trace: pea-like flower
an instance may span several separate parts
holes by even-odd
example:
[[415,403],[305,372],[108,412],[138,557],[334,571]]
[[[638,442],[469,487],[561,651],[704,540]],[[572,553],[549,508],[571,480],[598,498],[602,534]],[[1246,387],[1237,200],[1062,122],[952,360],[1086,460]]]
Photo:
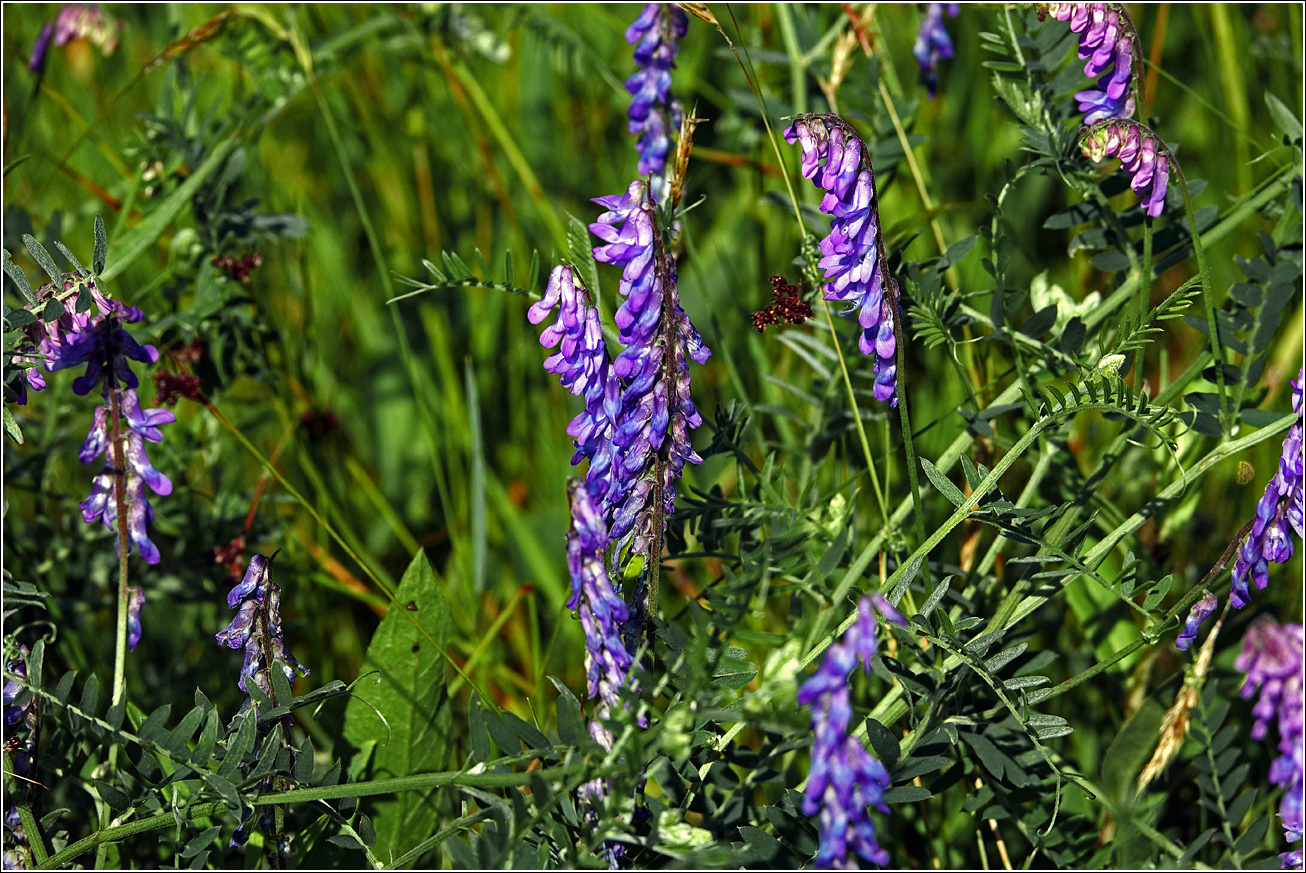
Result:
[[[272,581],[271,570],[273,557],[253,555],[241,582],[228,593],[227,606],[240,609],[228,626],[214,636],[218,643],[230,649],[244,649],[244,659],[238,682],[240,689],[247,692],[247,683],[252,680],[267,696],[272,697],[271,670],[280,662],[280,668],[288,681],[294,682],[296,670],[306,676],[311,675],[286,648],[280,613],[280,588]],[[242,708],[242,712],[252,704],[248,698]]]
[[44,68],[50,43],[61,47],[76,39],[86,39],[106,55],[112,55],[117,48],[123,24],[107,13],[98,4],[68,4],[61,9],[55,20],[44,25],[34,45],[28,67],[35,72],[41,72]]
[[680,102],[670,96],[671,74],[678,51],[678,41],[687,33],[688,17],[684,11],[670,3],[648,3],[625,33],[626,41],[635,47],[634,58],[641,68],[626,80],[625,87],[632,97],[628,113],[628,131],[637,135],[638,171],[641,177],[653,176],[653,190],[660,203],[665,199],[670,189],[664,176],[667,158],[670,147],[670,132],[680,126],[682,111]]
[[613,372],[597,309],[588,302],[588,291],[569,266],[559,265],[552,272],[543,297],[528,310],[528,320],[539,325],[555,308],[559,311],[556,321],[541,333],[541,346],[559,349],[544,361],[545,370],[558,374],[565,389],[585,399],[585,409],[572,420],[567,429],[577,447],[571,463],[577,464],[583,459],[590,461],[585,480],[598,500],[602,500],[611,487],[615,449],[612,440],[621,405],[620,384]]
[[1156,134],[1145,126],[1129,119],[1114,119],[1097,123],[1081,133],[1080,143],[1083,153],[1096,163],[1113,154],[1119,157],[1123,169],[1131,175],[1131,188],[1140,198],[1140,207],[1151,217],[1159,216],[1163,212],[1172,157],[1168,149]]
[[1175,645],[1178,649],[1186,651],[1197,638],[1201,625],[1214,611],[1218,605],[1218,600],[1210,591],[1205,591],[1202,598],[1193,605],[1187,618],[1183,629],[1176,639]]
[[[38,699],[30,694],[23,699],[23,683],[28,679],[28,647],[20,644],[15,657],[5,662],[6,671],[10,676],[3,685],[3,716],[6,729],[6,751],[12,750],[10,759],[18,790],[15,795],[26,795],[34,783],[34,760],[38,745],[39,716],[37,711]],[[19,796],[9,796],[5,815],[5,824],[11,829],[3,852],[2,865],[5,870],[26,870],[32,859],[30,845],[26,836],[18,810]]]
[[[128,361],[157,362],[158,352],[152,345],[139,345],[122,326],[123,322],[139,322],[143,316],[140,310],[112,300],[108,315],[100,316],[57,348],[49,368],[53,371],[85,363],[86,372],[71,383],[75,393],[83,396],[98,386],[106,402],[97,407],[90,430],[78,456],[83,464],[89,464],[102,454],[106,455],[106,465],[93,481],[90,495],[80,504],[85,522],[99,522],[113,531],[117,529],[119,502],[114,492],[115,479],[121,471],[129,539],[147,563],[157,564],[161,556],[146,531],[154,516],[146,488],[163,497],[171,493],[172,484],[168,477],[153,467],[145,453],[144,441],[159,442],[163,438],[158,426],[176,421],[173,412],[162,408],[142,409],[136,392],[139,382]],[[123,469],[119,472],[113,438],[116,429],[121,443]],[[126,422],[125,432],[110,418],[116,402],[120,419]]]
[[[44,390],[46,383],[44,372],[53,370],[53,361],[77,335],[89,327],[93,317],[108,315],[111,309],[110,302],[99,289],[94,279],[87,279],[72,273],[63,275],[58,283],[50,282],[39,287],[36,292],[36,302],[26,307],[38,316],[38,320],[24,329],[26,337],[21,348],[24,353],[12,356],[13,363],[30,363],[36,365],[23,369],[24,384],[19,387],[19,405],[27,402],[27,386],[36,391]],[[61,316],[49,322],[40,317],[52,300],[58,300],[63,309]],[[76,303],[83,287],[89,293],[93,306],[85,312],[76,312]]]
[[[1301,841],[1303,832],[1303,758],[1306,739],[1303,729],[1304,689],[1303,648],[1306,643],[1302,624],[1280,625],[1267,615],[1254,621],[1245,635],[1241,652],[1235,661],[1235,667],[1245,673],[1246,679],[1240,691],[1243,698],[1250,699],[1259,686],[1260,692],[1253,710],[1255,721],[1251,734],[1253,739],[1264,739],[1271,723],[1277,725],[1279,755],[1270,765],[1269,782],[1284,789],[1279,813],[1288,843]],[[1284,868],[1301,866],[1302,846],[1281,855]]]
[[1300,539],[1303,535],[1303,423],[1302,394],[1306,371],[1302,371],[1293,385],[1293,411],[1298,415],[1284,441],[1277,469],[1257,503],[1256,516],[1251,530],[1239,551],[1233,572],[1230,599],[1235,607],[1241,608],[1250,602],[1248,579],[1254,580],[1257,590],[1264,589],[1268,583],[1268,564],[1287,562],[1294,555],[1292,532]]
[[1050,3],[1039,9],[1062,21],[1068,21],[1072,31],[1079,34],[1079,58],[1086,61],[1085,74],[1091,78],[1099,76],[1096,89],[1086,89],[1075,94],[1086,126],[1110,118],[1132,117],[1136,109],[1134,78],[1135,53],[1138,42],[1137,34],[1131,19],[1120,4],[1106,3]]
[[[821,868],[855,869],[856,865],[849,853],[882,867],[888,865],[888,853],[878,844],[868,810],[873,806],[882,813],[890,813],[882,797],[891,783],[886,768],[848,731],[853,718],[849,682],[860,658],[863,670],[869,675],[876,646],[875,606],[871,597],[863,597],[859,604],[857,621],[828,649],[820,667],[798,690],[798,702],[811,708],[814,739],[811,767],[802,808],[806,815],[820,814],[820,844],[814,863]],[[899,620],[898,612],[881,599],[890,620]]]
[[[605,243],[593,249],[594,259],[623,268],[619,291],[625,299],[615,314],[619,340],[626,345],[613,364],[613,371],[623,384],[621,410],[612,441],[620,454],[614,465],[610,490],[603,498],[612,515],[609,535],[621,548],[629,544],[636,553],[645,554],[655,541],[660,543],[663,523],[674,511],[675,485],[686,463],[702,463],[689,441],[689,430],[702,424],[690,394],[688,357],[703,364],[711,354],[681,308],[677,291],[675,259],[663,249],[653,206],[642,181],[634,181],[625,194],[594,199],[607,210],[588,228]],[[659,508],[655,496],[660,489],[662,500]]]
[[957,3],[924,3],[925,10],[913,48],[913,54],[919,65],[921,82],[926,86],[930,99],[936,97],[938,89],[937,74],[939,61],[953,58],[953,45],[945,26],[944,14],[955,18],[958,14],[959,8]]
[[897,408],[896,363],[896,342],[892,296],[885,288],[890,279],[880,230],[879,203],[868,153],[857,135],[837,116],[811,115],[800,117],[784,134],[786,141],[799,144],[802,151],[802,174],[827,193],[820,204],[821,211],[833,216],[830,234],[820,242],[820,267],[825,273],[824,299],[846,303],[850,312],[856,312],[860,328],[859,349],[864,355],[875,355],[873,394],[877,399]]

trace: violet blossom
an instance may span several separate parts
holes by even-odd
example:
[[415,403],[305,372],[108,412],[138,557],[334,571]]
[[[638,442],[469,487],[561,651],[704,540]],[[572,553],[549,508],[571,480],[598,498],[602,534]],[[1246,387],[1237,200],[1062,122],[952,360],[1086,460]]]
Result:
[[[1271,724],[1276,724],[1279,756],[1271,763],[1268,781],[1284,790],[1279,813],[1288,843],[1301,841],[1303,832],[1303,751],[1306,740],[1303,730],[1304,681],[1303,654],[1306,638],[1301,624],[1280,625],[1268,616],[1262,616],[1253,623],[1244,637],[1242,648],[1234,666],[1247,675],[1240,692],[1243,699],[1250,699],[1259,686],[1259,696],[1253,710],[1255,721],[1251,733],[1252,739],[1264,739]],[[1281,855],[1284,868],[1302,866],[1303,850],[1300,846]]]
[[1046,13],[1059,20],[1068,22],[1071,30],[1079,35],[1079,59],[1086,60],[1085,73],[1090,78],[1100,76],[1094,89],[1087,89],[1076,93],[1080,111],[1084,113],[1083,123],[1087,126],[1106,119],[1132,117],[1136,109],[1133,82],[1137,36],[1133,23],[1121,5],[1112,3],[1048,3]]
[[[690,394],[688,357],[703,364],[711,354],[681,308],[678,297],[675,259],[663,249],[655,211],[642,181],[634,181],[625,194],[594,199],[607,210],[588,228],[605,243],[592,249],[596,260],[624,268],[618,291],[625,299],[615,314],[619,340],[626,345],[612,366],[623,387],[620,413],[612,440],[617,452],[604,502],[611,514],[609,536],[622,549],[629,544],[635,553],[646,554],[655,542],[660,543],[663,523],[674,513],[675,484],[687,463],[702,463],[689,441],[689,430],[702,424]],[[662,506],[656,506],[655,494],[661,490]],[[658,560],[658,555],[647,555],[650,562]]]
[[1110,119],[1096,124],[1081,133],[1080,144],[1083,153],[1096,163],[1111,155],[1118,155],[1123,169],[1131,175],[1131,187],[1140,199],[1140,207],[1151,217],[1159,216],[1164,209],[1171,159],[1170,152],[1158,136],[1147,127],[1129,119]]
[[[27,335],[21,352],[10,359],[17,364],[25,363],[34,365],[23,369],[16,402],[21,405],[27,404],[27,387],[34,391],[44,390],[47,383],[42,369],[49,373],[53,368],[52,361],[78,334],[90,326],[93,317],[109,315],[111,303],[103,294],[93,278],[84,278],[72,272],[63,275],[58,283],[48,282],[36,289],[36,302],[27,308],[39,319],[23,329]],[[59,318],[46,322],[41,316],[52,300],[58,300],[63,311]],[[76,303],[83,287],[90,296],[93,306],[85,312],[76,312]]]
[[885,287],[889,279],[881,235],[874,176],[863,143],[838,116],[810,115],[799,117],[784,135],[787,142],[799,144],[802,150],[802,175],[827,192],[820,205],[821,211],[833,216],[830,234],[820,242],[821,259],[818,266],[825,271],[824,299],[848,304],[848,312],[856,312],[861,332],[858,347],[863,354],[875,356],[873,393],[876,399],[897,407],[896,364],[896,342],[892,296]]
[[[75,393],[85,395],[98,385],[106,402],[96,409],[93,424],[78,455],[83,464],[89,464],[103,453],[107,457],[104,469],[94,478],[90,495],[80,505],[86,523],[100,522],[111,530],[117,530],[119,503],[114,491],[116,474],[122,474],[129,540],[147,563],[156,564],[161,559],[158,549],[149,538],[147,528],[154,518],[146,487],[162,497],[171,493],[172,484],[168,477],[153,467],[145,453],[144,441],[158,442],[163,438],[158,426],[176,421],[173,412],[160,408],[142,409],[136,391],[139,383],[128,359],[151,364],[158,360],[158,352],[152,345],[140,345],[121,326],[123,322],[139,322],[143,317],[140,310],[111,300],[109,314],[100,316],[57,348],[48,369],[54,371],[85,363],[86,372],[71,383]],[[114,401],[128,428],[119,430],[123,469],[116,470],[118,448],[112,446],[116,422],[110,420]]]
[[1203,591],[1203,597],[1192,606],[1181,633],[1177,636],[1175,644],[1178,649],[1186,651],[1197,638],[1201,624],[1212,614],[1218,605],[1218,600],[1210,591]]
[[[6,753],[9,754],[19,794],[26,795],[34,775],[34,759],[37,748],[39,721],[36,696],[29,694],[19,703],[28,675],[28,646],[20,645],[14,658],[7,660],[5,666],[10,678],[6,679],[3,689],[3,716],[6,727]],[[31,852],[18,809],[18,798],[9,796],[4,822],[10,831],[2,857],[2,865],[5,870],[26,870],[32,859]]]
[[626,42],[636,46],[634,56],[641,69],[628,77],[624,85],[632,97],[628,113],[628,131],[639,136],[635,147],[639,155],[638,170],[641,177],[652,177],[652,187],[659,202],[664,201],[669,191],[665,171],[671,131],[680,128],[682,112],[681,103],[670,96],[671,74],[678,51],[678,41],[688,30],[688,17],[684,11],[670,3],[648,3],[625,32]]
[[869,814],[871,806],[886,815],[890,811],[882,798],[891,783],[887,769],[849,731],[853,716],[849,683],[859,660],[868,676],[877,646],[875,608],[871,597],[863,597],[859,604],[857,620],[829,647],[818,670],[803,683],[797,694],[798,702],[811,708],[814,742],[803,806],[804,815],[820,814],[820,842],[814,865],[821,868],[856,869],[852,854],[884,868],[888,863],[888,853],[878,844]]
[[123,24],[107,13],[97,4],[68,4],[63,7],[54,20],[44,25],[33,48],[29,64],[31,70],[39,73],[44,69],[50,42],[61,47],[76,39],[86,39],[106,55],[112,55],[118,46]]
[[913,48],[913,54],[919,65],[921,82],[926,86],[930,99],[936,97],[938,89],[937,76],[938,61],[953,58],[953,45],[945,26],[944,14],[954,18],[958,15],[959,7],[957,3],[924,3],[925,9]]
[[1230,599],[1235,607],[1242,608],[1250,602],[1248,582],[1250,576],[1258,590],[1265,588],[1268,582],[1268,562],[1284,563],[1293,556],[1292,531],[1301,539],[1303,535],[1303,421],[1302,394],[1306,371],[1302,371],[1293,385],[1293,410],[1298,418],[1291,426],[1285,439],[1277,468],[1257,504],[1256,515],[1251,531],[1238,553],[1233,572]]

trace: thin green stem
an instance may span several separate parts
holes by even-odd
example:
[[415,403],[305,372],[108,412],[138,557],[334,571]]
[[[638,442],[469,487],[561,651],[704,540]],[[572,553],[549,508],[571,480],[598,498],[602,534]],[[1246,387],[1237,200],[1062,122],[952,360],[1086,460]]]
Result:
[[117,547],[119,578],[112,702],[116,706],[124,699],[126,686],[125,667],[130,595],[128,557],[129,542],[126,471],[126,462],[121,424],[121,408],[122,390],[111,386],[108,391],[109,399],[109,410],[110,448],[113,459],[113,486],[117,517]]
[[1226,407],[1225,356],[1214,307],[1214,291],[1211,284],[1211,277],[1206,260],[1202,236],[1197,225],[1195,212],[1185,175],[1176,161],[1174,167],[1180,184],[1201,279],[1202,294],[1215,363],[1216,375],[1219,397],[1219,419],[1222,431],[1226,436],[1230,431],[1230,423]]

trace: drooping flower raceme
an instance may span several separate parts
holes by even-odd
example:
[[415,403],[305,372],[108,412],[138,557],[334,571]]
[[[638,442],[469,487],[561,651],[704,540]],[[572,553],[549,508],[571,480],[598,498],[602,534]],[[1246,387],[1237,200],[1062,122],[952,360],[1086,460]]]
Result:
[[[280,588],[272,580],[272,563],[277,553],[269,557],[260,554],[252,556],[242,581],[227,594],[228,607],[240,609],[228,626],[214,636],[216,641],[227,648],[245,650],[238,684],[248,695],[251,681],[275,706],[289,702],[277,700],[271,677],[273,669],[280,669],[288,682],[294,682],[296,671],[307,677],[311,672],[301,665],[285,645],[280,609]],[[258,821],[259,828],[272,838],[282,859],[287,857],[289,845],[285,832],[277,833],[270,807],[264,807]],[[230,841],[232,848],[247,842],[252,810],[243,806],[240,823]],[[258,728],[255,750],[259,749],[272,731],[272,726]],[[252,694],[244,702],[236,717],[252,708],[257,715],[259,705]],[[286,742],[284,731],[290,728],[290,715],[280,720],[281,742]],[[274,779],[270,774],[261,784],[261,791],[271,791]]]
[[890,782],[888,771],[849,731],[853,715],[849,684],[859,658],[867,675],[877,646],[874,607],[870,597],[863,597],[859,605],[857,621],[827,651],[820,667],[799,689],[797,700],[812,709],[813,744],[810,770],[803,805],[805,815],[820,814],[820,844],[814,863],[821,868],[856,869],[851,854],[882,867],[888,864],[888,853],[878,845],[869,813],[871,806],[885,814],[890,812],[882,797]]
[[802,115],[784,134],[787,141],[802,147],[802,174],[827,193],[820,205],[821,211],[833,216],[830,234],[820,242],[821,259],[818,266],[825,272],[824,299],[849,304],[848,312],[856,312],[861,332],[859,348],[864,355],[875,355],[874,397],[896,409],[897,399],[893,302],[884,285],[889,279],[881,235],[873,171],[861,140],[837,116]]
[[1123,169],[1132,176],[1131,187],[1140,199],[1140,207],[1151,217],[1159,216],[1164,209],[1171,159],[1170,152],[1158,136],[1145,126],[1128,119],[1114,119],[1098,123],[1081,133],[1080,143],[1083,153],[1096,163],[1111,155],[1118,155]]
[[636,46],[634,56],[641,69],[626,79],[625,86],[632,98],[628,113],[628,131],[639,136],[635,147],[639,155],[638,170],[641,177],[651,176],[655,197],[662,203],[670,190],[665,175],[665,167],[670,146],[670,132],[681,125],[682,108],[680,102],[670,96],[671,74],[678,51],[678,41],[687,33],[688,17],[684,11],[670,3],[648,3],[625,33],[627,42]]
[[1250,533],[1239,551],[1233,571],[1230,599],[1235,607],[1241,608],[1251,602],[1248,581],[1250,576],[1258,590],[1265,588],[1268,582],[1268,562],[1284,563],[1293,556],[1292,531],[1299,539],[1303,537],[1303,384],[1306,380],[1306,369],[1293,384],[1293,411],[1298,415],[1284,441],[1277,469],[1257,503],[1256,516]]
[[686,463],[702,463],[689,441],[689,430],[702,424],[690,394],[688,357],[703,364],[711,354],[681,308],[677,290],[675,260],[662,246],[653,206],[642,181],[633,182],[625,194],[594,199],[607,210],[588,228],[605,243],[592,249],[596,260],[624,268],[618,290],[625,299],[615,314],[619,340],[626,345],[613,364],[613,371],[623,384],[620,413],[613,439],[618,454],[603,503],[611,512],[609,536],[622,549],[629,544],[635,553],[646,554],[654,543],[660,544],[664,522],[674,511],[675,485]]
[[[136,392],[139,382],[128,361],[157,362],[158,352],[152,345],[140,345],[122,327],[123,322],[139,322],[143,317],[140,310],[112,300],[109,314],[98,318],[57,349],[49,368],[53,371],[85,363],[86,372],[71,383],[75,393],[85,395],[98,386],[106,402],[96,409],[92,426],[78,456],[85,465],[105,453],[107,465],[93,481],[90,496],[80,504],[86,523],[98,522],[116,531],[120,501],[114,491],[116,476],[121,472],[124,487],[123,504],[126,508],[129,539],[147,563],[158,563],[161,555],[148,536],[147,527],[154,519],[146,488],[161,496],[171,494],[172,484],[168,477],[154,468],[145,454],[144,441],[158,442],[163,438],[158,426],[176,421],[173,412],[162,408],[142,409]],[[113,418],[113,407],[128,426],[125,433]],[[113,446],[115,430],[122,447]]]
[[1121,5],[1110,3],[1048,3],[1045,11],[1056,19],[1069,22],[1071,30],[1079,35],[1079,58],[1086,61],[1085,74],[1091,78],[1099,76],[1096,89],[1086,89],[1075,94],[1086,126],[1105,119],[1133,117],[1136,109],[1134,81],[1135,50],[1138,44],[1134,25]]
[[[36,708],[37,700],[33,695],[20,702],[23,689],[21,683],[28,678],[28,646],[18,646],[17,656],[6,662],[6,670],[13,677],[6,680],[3,689],[3,712],[6,740],[5,749],[10,758],[20,794],[25,793],[35,777],[34,758],[37,749],[39,720]],[[18,809],[18,797],[10,796],[6,808],[4,824],[11,830],[3,852],[3,870],[26,870],[32,859],[31,852]]]
[[[1260,693],[1253,710],[1255,721],[1251,734],[1253,739],[1263,740],[1271,723],[1277,724],[1279,756],[1270,766],[1269,781],[1285,790],[1279,813],[1288,843],[1301,841],[1303,837],[1303,760],[1305,737],[1303,731],[1304,688],[1303,649],[1306,641],[1301,624],[1280,625],[1267,615],[1255,620],[1245,635],[1241,652],[1235,661],[1235,667],[1247,675],[1240,694],[1249,700],[1259,687]],[[1284,868],[1302,866],[1303,848],[1299,847],[1281,855]]]
[[566,607],[577,610],[585,634],[586,651],[587,694],[596,701],[595,717],[590,722],[590,735],[606,748],[612,748],[613,738],[600,721],[618,704],[620,690],[627,682],[634,659],[623,643],[623,629],[629,617],[628,607],[611,583],[605,564],[605,553],[608,542],[606,526],[588,484],[573,478],[568,485],[571,514],[571,526],[567,536],[568,564],[572,582],[572,593]]
[[938,61],[953,58],[953,45],[945,26],[944,14],[955,18],[958,14],[959,8],[957,3],[930,3],[925,5],[925,12],[913,48],[913,54],[920,68],[920,77],[931,98],[936,97],[938,88],[937,77]]
[[[238,683],[241,690],[248,693],[248,682],[252,681],[269,697],[274,697],[270,676],[276,662],[281,662],[280,667],[288,682],[294,682],[296,670],[306,676],[311,675],[286,648],[280,613],[280,588],[272,580],[270,571],[275,554],[270,558],[259,554],[252,557],[242,581],[229,592],[227,599],[229,608],[240,608],[230,624],[214,637],[218,643],[230,649],[244,649],[244,659]],[[247,698],[242,712],[252,704]]]
[[589,461],[586,480],[596,500],[602,502],[611,485],[615,449],[612,440],[621,405],[620,385],[614,374],[596,308],[589,304],[587,290],[578,281],[571,267],[560,265],[552,271],[543,298],[528,309],[528,320],[537,325],[557,307],[557,320],[542,332],[541,343],[546,348],[558,347],[558,351],[548,357],[543,365],[546,370],[558,374],[565,389],[585,399],[585,409],[572,420],[566,431],[573,437],[576,450],[571,463],[578,464],[583,458]]

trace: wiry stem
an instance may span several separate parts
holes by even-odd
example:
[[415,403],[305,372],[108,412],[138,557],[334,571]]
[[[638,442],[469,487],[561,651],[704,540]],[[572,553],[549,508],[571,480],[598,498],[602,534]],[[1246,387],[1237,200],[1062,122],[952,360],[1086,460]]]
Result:
[[[109,388],[110,450],[113,454],[113,486],[117,515],[117,534],[119,577],[118,606],[115,646],[115,658],[112,703],[117,706],[125,697],[125,666],[130,593],[129,586],[128,554],[129,544],[126,472],[126,463],[121,422],[121,389],[115,386]],[[107,378],[112,379],[112,365]]]

